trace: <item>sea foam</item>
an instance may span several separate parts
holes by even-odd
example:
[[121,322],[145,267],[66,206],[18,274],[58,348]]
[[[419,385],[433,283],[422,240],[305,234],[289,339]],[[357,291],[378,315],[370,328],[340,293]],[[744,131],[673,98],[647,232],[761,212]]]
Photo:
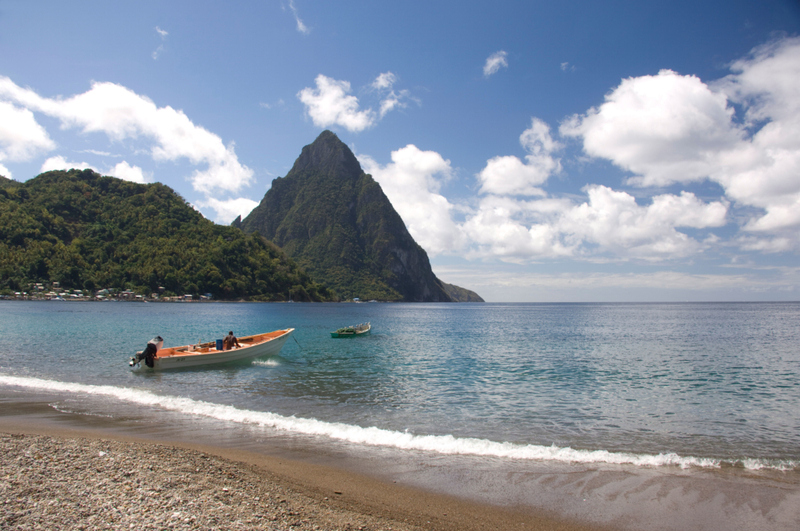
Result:
[[[298,435],[321,436],[350,443],[407,450],[424,451],[447,455],[470,455],[525,460],[541,460],[574,463],[602,463],[657,467],[665,466],[715,468],[722,466],[722,459],[682,456],[672,453],[652,455],[598,450],[583,450],[566,447],[518,444],[471,438],[461,438],[450,435],[419,435],[374,427],[359,426],[248,410],[181,397],[156,395],[150,391],[123,387],[62,382],[35,378],[0,375],[0,384],[48,391],[110,397],[130,403],[230,422],[270,428]],[[786,470],[800,468],[800,462],[782,461],[778,463],[746,458],[732,464],[751,470],[773,469]]]

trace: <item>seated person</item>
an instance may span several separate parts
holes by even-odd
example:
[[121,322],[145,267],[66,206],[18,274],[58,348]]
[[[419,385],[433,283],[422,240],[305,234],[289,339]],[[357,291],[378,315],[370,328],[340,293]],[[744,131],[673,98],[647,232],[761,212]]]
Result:
[[229,331],[229,333],[223,340],[223,350],[231,350],[234,346],[238,347],[242,347],[239,343],[237,338],[234,336],[232,331]]

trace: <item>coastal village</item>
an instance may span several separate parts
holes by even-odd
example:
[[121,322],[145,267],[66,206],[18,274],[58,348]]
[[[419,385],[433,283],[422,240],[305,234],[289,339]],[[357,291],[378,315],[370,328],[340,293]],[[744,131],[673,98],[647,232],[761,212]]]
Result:
[[11,295],[0,294],[0,300],[41,300],[64,301],[123,301],[156,302],[182,302],[209,301],[213,299],[213,294],[209,293],[199,295],[187,294],[175,296],[164,295],[164,288],[159,288],[159,293],[152,293],[148,296],[140,294],[128,289],[106,288],[94,291],[77,289],[62,289],[59,282],[53,282],[49,284],[43,283],[31,283],[29,291],[15,292]]

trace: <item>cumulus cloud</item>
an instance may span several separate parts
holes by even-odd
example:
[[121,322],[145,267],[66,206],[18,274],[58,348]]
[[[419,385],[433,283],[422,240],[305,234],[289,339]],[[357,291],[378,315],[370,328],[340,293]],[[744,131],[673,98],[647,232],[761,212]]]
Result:
[[584,190],[588,199],[579,205],[568,199],[549,199],[523,201],[507,197],[489,196],[481,200],[478,211],[465,222],[464,231],[476,245],[471,254],[477,257],[496,257],[513,262],[520,262],[534,258],[578,257],[595,258],[606,256],[624,260],[633,258],[654,261],[687,256],[702,250],[702,243],[677,230],[678,227],[705,228],[725,225],[727,206],[724,202],[705,203],[686,191],[678,196],[667,194],[654,197],[648,206],[640,206],[632,195],[600,185],[589,185]]
[[710,177],[723,186],[728,196],[740,203],[762,208],[767,214],[750,220],[744,230],[762,232],[789,230],[796,234],[800,224],[800,88],[796,81],[800,75],[800,38],[781,40],[756,48],[749,57],[733,63],[731,69],[734,73],[722,80],[717,86],[734,101],[745,108],[745,125],[756,132],[730,153],[722,153],[721,170]]
[[320,74],[315,80],[317,89],[305,88],[297,94],[301,102],[305,104],[307,113],[316,126],[323,127],[334,125],[339,125],[352,132],[358,132],[370,127],[375,123],[375,113],[370,109],[360,111],[358,98],[348,94],[351,90],[350,83],[346,81],[339,81]]
[[402,108],[407,106],[407,101],[412,99],[409,90],[394,91],[393,88],[394,84],[398,81],[398,77],[392,72],[386,72],[379,75],[370,86],[372,90],[377,92],[382,95],[379,108],[379,117],[382,118],[389,112],[397,108]]
[[411,144],[391,153],[392,162],[383,167],[367,156],[358,157],[366,173],[370,173],[379,184],[403,220],[414,239],[431,255],[458,251],[463,247],[464,239],[459,228],[452,218],[453,205],[439,193],[442,181],[448,179],[453,174],[450,162],[434,151],[423,151]]
[[[562,134],[582,139],[586,154],[606,159],[635,174],[628,183],[641,187],[668,185],[708,179],[721,185],[727,198],[740,206],[758,208],[763,214],[755,215],[742,227],[744,231],[762,234],[766,241],[747,239],[749,248],[784,249],[800,246],[800,96],[800,37],[778,40],[757,48],[745,58],[731,64],[732,73],[721,80],[708,84],[695,77],[664,70],[657,75],[626,79],[606,97],[605,103],[583,115],[570,118],[561,127]],[[737,118],[734,103],[745,112]]]
[[125,161],[119,163],[105,171],[101,170],[86,162],[77,162],[67,161],[64,157],[59,155],[47,159],[40,168],[40,172],[63,170],[67,171],[73,169],[90,169],[98,173],[115,177],[125,180],[138,183],[145,183],[149,181],[144,172],[140,167],[132,166]]
[[552,156],[553,152],[559,150],[562,146],[551,137],[549,125],[537,118],[533,118],[531,127],[524,131],[520,137],[520,144],[529,152],[524,163],[515,156],[498,156],[487,161],[487,165],[478,175],[478,179],[481,184],[480,192],[504,195],[547,195],[539,186],[543,184],[552,173],[560,171],[560,161]]
[[63,129],[78,128],[84,133],[103,133],[113,141],[120,142],[127,140],[148,140],[152,142],[150,153],[155,161],[176,161],[184,159],[195,165],[202,165],[206,168],[195,170],[190,179],[196,191],[208,194],[216,190],[235,192],[252,182],[253,171],[240,163],[235,153],[233,143],[225,146],[218,136],[195,124],[181,111],[168,107],[157,107],[151,100],[117,84],[111,83],[94,83],[89,91],[66,99],[51,99],[41,97],[32,90],[19,87],[6,77],[0,77],[0,100],[10,100],[32,111],[38,112],[60,119]]
[[69,162],[62,156],[55,156],[47,159],[40,168],[40,172],[54,171],[59,170],[82,169],[90,169],[99,173],[101,173],[94,167],[86,162]]
[[[524,162],[514,156],[498,157],[489,160],[483,171],[476,176],[483,196],[475,207],[451,204],[440,192],[442,182],[451,177],[453,172],[449,162],[436,152],[421,150],[412,144],[392,153],[392,162],[383,167],[368,157],[360,157],[363,166],[379,183],[417,241],[432,255],[443,253],[464,253],[471,258],[497,258],[504,261],[519,263],[545,258],[567,257],[588,260],[630,260],[661,261],[684,257],[702,252],[718,240],[707,230],[724,226],[727,222],[729,204],[724,200],[706,202],[689,192],[657,195],[641,204],[631,194],[598,184],[588,185],[582,189],[586,199],[549,197],[541,187],[552,173],[561,170],[560,161],[552,156],[562,146],[552,138],[548,124],[534,117],[530,127],[520,135],[520,143],[529,154]],[[697,229],[700,239],[691,236],[682,229]],[[456,214],[463,215],[463,221],[456,221]]]
[[341,126],[352,132],[359,132],[373,126],[389,112],[397,108],[405,107],[408,100],[413,100],[408,90],[394,91],[393,86],[399,79],[393,72],[387,72],[379,75],[367,88],[367,92],[380,94],[379,110],[377,114],[371,108],[361,109],[358,98],[350,94],[351,86],[348,81],[336,80],[320,74],[315,78],[316,88],[306,87],[296,95],[305,106],[307,115],[311,118],[314,124],[322,128],[337,125]]
[[141,167],[136,166],[132,166],[125,161],[122,161],[109,170],[108,175],[125,180],[142,184],[148,182],[149,180],[145,175]]
[[375,89],[391,89],[394,84],[397,80],[397,76],[393,73],[389,71],[381,74],[373,81],[372,86]]
[[197,206],[213,209],[216,213],[214,221],[223,224],[230,224],[237,216],[246,217],[259,203],[250,199],[244,198],[237,198],[225,200],[221,200],[211,197],[205,199],[197,202]]
[[584,116],[574,116],[560,127],[561,134],[581,138],[585,152],[591,156],[610,159],[617,165],[637,175],[631,182],[641,186],[661,186],[677,182],[698,181],[708,176],[718,164],[717,155],[720,151],[732,149],[741,139],[742,134],[732,123],[733,111],[724,95],[713,91],[697,77],[680,75],[670,70],[663,70],[657,75],[626,79],[606,97],[606,102],[598,108],[590,109]]
[[507,56],[507,52],[501,50],[491,55],[487,58],[483,68],[484,77],[488,77],[498,72],[500,68],[508,67]]
[[[55,148],[55,144],[50,138],[45,129],[37,123],[33,114],[30,110],[17,107],[6,101],[0,101],[0,161],[26,161]],[[2,172],[7,176],[12,174],[5,167]]]

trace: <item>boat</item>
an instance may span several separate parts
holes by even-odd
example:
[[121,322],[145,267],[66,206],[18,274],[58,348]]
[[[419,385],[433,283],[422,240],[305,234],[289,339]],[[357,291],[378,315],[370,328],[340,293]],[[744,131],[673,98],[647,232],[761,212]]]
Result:
[[163,348],[163,339],[159,336],[149,341],[145,350],[130,359],[129,366],[138,368],[143,360],[145,366],[154,370],[166,370],[245,361],[267,356],[276,355],[293,332],[292,328],[237,338],[240,346],[223,351],[222,340],[183,346]]
[[364,323],[353,326],[345,327],[339,329],[331,333],[331,338],[353,337],[368,334],[371,329],[371,325],[368,321],[368,323]]

